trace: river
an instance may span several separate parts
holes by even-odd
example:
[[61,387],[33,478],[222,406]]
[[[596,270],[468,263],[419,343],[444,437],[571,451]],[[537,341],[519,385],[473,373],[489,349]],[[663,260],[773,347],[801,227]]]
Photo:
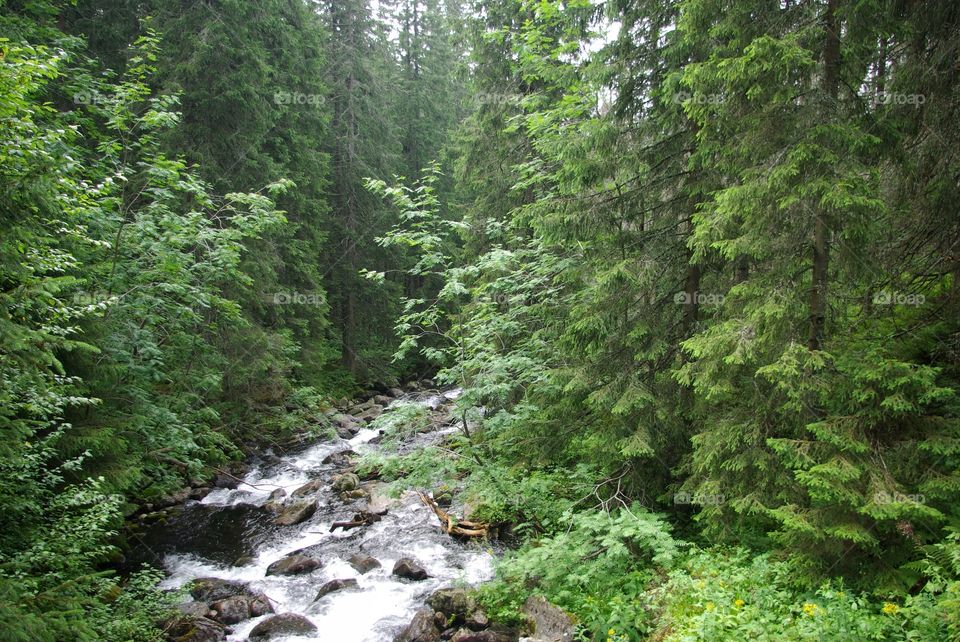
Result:
[[[391,502],[383,519],[366,527],[331,532],[331,523],[350,519],[357,511],[370,507],[365,499],[343,501],[331,486],[339,467],[327,457],[339,451],[353,450],[359,454],[378,449],[378,430],[363,428],[349,439],[338,438],[311,446],[298,452],[276,456],[266,453],[255,461],[237,489],[219,489],[176,510],[164,523],[154,526],[137,539],[142,552],[170,573],[162,587],[175,590],[197,578],[211,577],[242,581],[269,598],[276,613],[295,613],[307,617],[317,628],[317,632],[271,639],[291,642],[322,639],[343,642],[376,642],[393,640],[432,591],[442,587],[474,584],[491,578],[494,553],[486,542],[460,542],[443,533],[433,512],[412,491]],[[321,480],[320,489],[309,498],[317,500],[317,510],[310,519],[292,526],[273,525],[274,514],[264,508],[270,494],[279,488],[290,494],[312,480]],[[297,550],[321,561],[323,567],[301,575],[266,575],[268,566]],[[392,575],[393,564],[402,557],[415,558],[431,576],[424,581],[412,581]],[[459,391],[431,394],[409,394],[392,403],[420,403],[443,411]],[[265,615],[234,624],[227,632],[227,641],[243,641]],[[358,587],[334,592],[314,601],[319,587],[333,579],[357,579]],[[346,561],[356,553],[372,555],[382,566],[362,575]],[[438,440],[453,429],[437,420],[430,431],[416,435],[413,446]],[[376,501],[387,501],[380,492]],[[373,489],[378,482],[366,482]]]

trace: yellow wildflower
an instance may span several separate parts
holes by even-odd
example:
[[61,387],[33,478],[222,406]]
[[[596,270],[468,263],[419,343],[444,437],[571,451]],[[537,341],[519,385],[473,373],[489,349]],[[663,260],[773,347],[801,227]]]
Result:
[[734,602],[735,607],[739,608],[744,606],[746,602],[742,599],[737,598]]
[[894,615],[899,611],[899,607],[895,604],[889,602],[885,602],[882,608],[883,613],[890,615]]
[[712,602],[707,602],[705,606],[706,610],[709,611],[713,611],[716,605]]
[[815,616],[819,609],[817,605],[812,603],[804,603],[802,607],[803,612],[807,615],[811,616]]

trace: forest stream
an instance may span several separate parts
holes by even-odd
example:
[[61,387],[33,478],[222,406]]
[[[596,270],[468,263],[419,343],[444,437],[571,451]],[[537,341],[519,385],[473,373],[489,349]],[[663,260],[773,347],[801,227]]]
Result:
[[[276,614],[293,613],[304,617],[317,628],[313,631],[269,638],[288,641],[325,639],[341,642],[370,642],[393,639],[437,588],[481,582],[491,577],[493,553],[486,542],[461,542],[442,532],[435,514],[413,491],[391,499],[379,481],[364,481],[350,496],[337,481],[343,473],[345,456],[351,450],[359,454],[379,448],[376,428],[361,428],[349,439],[338,437],[280,457],[268,452],[254,460],[242,483],[232,489],[216,489],[199,501],[190,501],[137,537],[134,555],[163,567],[169,574],[162,587],[174,590],[200,578],[217,578],[231,583],[207,582],[207,602],[225,587],[245,585],[244,591],[265,596]],[[438,440],[450,432],[448,407],[459,391],[409,393],[392,404],[418,403],[433,409],[430,431],[417,433],[403,447],[414,448]],[[229,641],[246,641],[256,626],[274,614],[267,613],[231,624],[226,633]],[[316,502],[316,513],[295,525],[279,525],[275,523],[285,510],[303,503]],[[394,564],[402,558],[410,558],[425,569],[429,577],[419,581],[394,575]],[[349,521],[358,513],[383,513],[379,520],[365,527],[331,530],[334,522]],[[317,599],[319,589],[334,580],[348,580],[347,585]],[[288,498],[279,507],[268,504],[279,496]],[[276,569],[285,565],[292,574],[280,574]],[[375,567],[363,573],[364,564]]]

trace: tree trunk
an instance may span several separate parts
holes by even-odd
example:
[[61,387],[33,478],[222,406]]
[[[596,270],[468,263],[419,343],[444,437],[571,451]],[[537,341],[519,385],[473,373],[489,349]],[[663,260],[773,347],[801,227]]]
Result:
[[[829,227],[827,221],[828,214],[822,207],[818,207],[814,222],[812,262],[812,275],[809,306],[809,331],[808,346],[810,350],[818,351],[822,350],[825,338],[825,329],[827,305],[827,292],[829,273]],[[825,17],[824,70],[825,118],[830,119],[835,115],[839,81],[840,46],[839,31],[836,14],[839,0],[828,0]]]

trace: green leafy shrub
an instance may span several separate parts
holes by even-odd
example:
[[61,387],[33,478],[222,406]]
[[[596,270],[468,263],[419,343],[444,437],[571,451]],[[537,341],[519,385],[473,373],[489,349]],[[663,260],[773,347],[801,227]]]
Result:
[[596,638],[611,630],[644,630],[648,614],[638,607],[636,601],[662,568],[669,568],[680,555],[683,545],[671,537],[669,527],[660,515],[653,514],[638,506],[611,513],[592,511],[566,514],[568,530],[532,541],[515,553],[507,556],[498,567],[498,581],[480,588],[481,600],[495,618],[517,621],[519,608],[533,591],[578,617],[581,635]]
[[665,642],[732,642],[741,640],[843,642],[874,640],[941,640],[956,639],[957,630],[948,631],[946,604],[930,590],[914,597],[879,599],[846,589],[840,581],[827,582],[817,586],[804,585],[795,562],[776,561],[765,555],[754,556],[743,550],[730,551],[697,551],[681,566],[671,572],[667,581],[649,592],[644,601],[660,616],[652,637]]

